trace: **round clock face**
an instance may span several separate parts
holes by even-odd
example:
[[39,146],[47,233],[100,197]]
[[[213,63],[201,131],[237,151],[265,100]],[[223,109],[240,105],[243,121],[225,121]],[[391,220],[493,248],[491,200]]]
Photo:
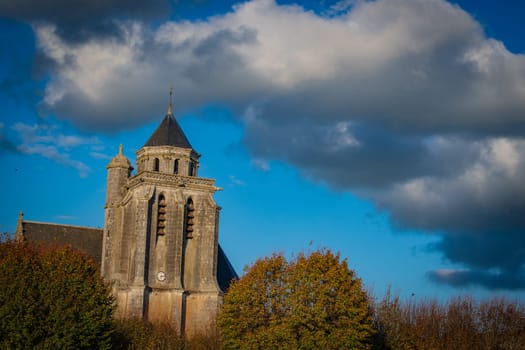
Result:
[[157,279],[160,281],[164,281],[166,277],[165,272],[161,271],[160,270],[157,274]]

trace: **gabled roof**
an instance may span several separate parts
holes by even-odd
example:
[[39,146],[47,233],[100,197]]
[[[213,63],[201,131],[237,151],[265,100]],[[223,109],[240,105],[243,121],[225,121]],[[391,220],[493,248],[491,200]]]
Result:
[[175,119],[172,113],[168,112],[168,113],[164,118],[161,123],[143,147],[162,146],[172,146],[192,149],[192,147],[184,133]]
[[101,265],[102,247],[103,229],[88,227],[29,221],[21,221],[17,230],[24,240],[40,242],[61,245],[68,245],[81,251],[94,259],[97,264]]

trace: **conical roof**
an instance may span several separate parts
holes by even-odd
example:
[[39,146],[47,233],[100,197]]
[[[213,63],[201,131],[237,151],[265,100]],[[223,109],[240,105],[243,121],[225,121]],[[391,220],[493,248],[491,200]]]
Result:
[[172,146],[192,149],[192,147],[184,133],[175,119],[172,113],[170,108],[167,115],[164,118],[161,123],[143,147],[162,146]]

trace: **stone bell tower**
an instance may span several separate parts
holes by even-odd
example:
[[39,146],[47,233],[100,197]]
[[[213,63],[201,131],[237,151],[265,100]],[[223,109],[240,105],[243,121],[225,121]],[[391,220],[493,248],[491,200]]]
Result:
[[200,156],[192,147],[174,117],[170,101],[167,115],[143,147],[136,152],[137,159],[136,174],[132,175],[133,168],[120,149],[118,154],[107,166],[107,191],[102,259],[102,273],[105,279],[113,283],[113,291],[117,301],[117,317],[137,317],[152,321],[169,322],[183,334],[189,336],[213,331],[216,315],[222,303],[223,292],[217,279],[228,280],[237,276],[218,244],[218,222],[220,209],[213,199],[213,193],[220,189],[214,186],[214,180],[198,177],[199,161]]

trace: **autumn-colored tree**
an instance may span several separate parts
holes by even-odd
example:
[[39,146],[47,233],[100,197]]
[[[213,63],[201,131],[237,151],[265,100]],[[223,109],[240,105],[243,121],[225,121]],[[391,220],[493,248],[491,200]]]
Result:
[[107,287],[101,279],[99,270],[95,263],[76,250],[66,247],[53,247],[24,242],[15,242],[8,240],[0,243],[0,348],[5,349],[108,349],[111,345],[113,300]]
[[457,297],[439,305],[436,301],[409,301],[403,304],[398,296],[394,296],[388,291],[382,301],[376,306],[375,315],[376,328],[378,333],[376,349],[401,350],[434,349],[441,350],[456,349],[460,350],[481,349],[495,349],[504,350],[525,349],[525,306],[500,299],[494,299],[478,303],[469,297]]
[[288,262],[283,256],[278,254],[257,260],[252,266],[246,269],[246,274],[240,279],[232,283],[224,299],[223,309],[218,321],[224,348],[232,349],[369,349],[372,332],[371,314],[368,296],[362,287],[361,281],[340,257],[329,250],[319,250],[308,254],[300,254],[294,259]]
[[481,347],[485,349],[499,349],[512,350],[525,349],[525,305],[516,303],[512,303],[501,298],[494,298],[480,304],[478,313],[479,317],[478,323],[481,342]]

